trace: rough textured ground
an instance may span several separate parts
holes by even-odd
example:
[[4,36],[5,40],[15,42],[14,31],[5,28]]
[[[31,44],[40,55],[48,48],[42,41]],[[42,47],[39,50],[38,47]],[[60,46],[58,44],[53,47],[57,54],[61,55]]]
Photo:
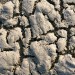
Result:
[[75,75],[75,0],[0,0],[0,75]]

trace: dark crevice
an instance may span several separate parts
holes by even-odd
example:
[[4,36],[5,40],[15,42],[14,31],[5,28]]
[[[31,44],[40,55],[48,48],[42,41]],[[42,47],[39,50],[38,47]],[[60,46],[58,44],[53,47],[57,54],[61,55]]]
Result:
[[47,0],[49,3],[55,6],[55,3],[53,1],[49,0]]
[[47,33],[40,34],[43,35],[47,35],[48,33],[52,33],[56,30],[50,30],[48,31],[47,32]]
[[17,16],[21,15],[18,13],[14,13],[13,15],[13,19],[16,15]]
[[0,37],[2,34],[3,33],[0,33]]
[[28,55],[24,55],[26,59],[27,58],[34,58],[36,56]]
[[67,30],[67,50],[69,50],[69,45],[70,33],[70,27],[71,29],[70,25]]
[[38,39],[36,38],[31,38],[30,42],[29,40],[29,45],[33,42],[37,41],[41,41],[43,39],[39,38]]
[[7,38],[9,34],[9,32],[7,32],[6,38],[6,42],[9,43]]
[[23,43],[21,39],[19,39],[20,50],[19,54],[20,52],[20,66],[21,66],[23,59],[24,57],[25,59],[25,56],[23,52],[24,52],[23,45]]
[[13,51],[13,48],[4,48],[3,51]]
[[32,13],[29,14],[29,16],[34,14],[35,12],[37,3],[38,3],[42,0],[37,0],[39,1],[35,1],[34,7]]
[[38,0],[38,2],[41,2],[41,0]]
[[61,23],[63,19],[64,21],[64,17],[63,13],[64,5],[63,7],[64,3],[63,5],[63,0],[60,0],[60,9],[59,13],[61,16]]
[[29,17],[30,16],[27,17],[29,24],[31,33],[31,37],[33,37],[33,33],[31,27],[31,23]]
[[72,51],[71,49],[70,52],[73,58],[74,57],[75,59],[75,47]]
[[34,14],[36,9],[36,5],[38,2],[39,1],[35,1],[34,7],[32,13],[30,13],[30,15]]
[[24,39],[25,37],[25,27],[23,26],[22,25],[21,29],[23,37]]
[[[30,75],[32,75],[31,68],[30,68],[30,64],[29,64],[29,72],[30,72]],[[30,62],[29,62],[30,63]]]
[[75,3],[71,2],[73,3],[66,3],[69,5],[75,5]]
[[16,69],[17,65],[14,65],[15,69],[14,67],[14,71],[13,74],[16,75],[17,75],[15,71],[16,71]]
[[30,28],[30,25],[29,25],[24,28]]
[[13,48],[4,48],[0,50],[2,51],[0,52],[7,51],[13,51],[15,49]]
[[22,16],[22,1],[24,0],[19,0],[20,4],[19,8],[20,16]]

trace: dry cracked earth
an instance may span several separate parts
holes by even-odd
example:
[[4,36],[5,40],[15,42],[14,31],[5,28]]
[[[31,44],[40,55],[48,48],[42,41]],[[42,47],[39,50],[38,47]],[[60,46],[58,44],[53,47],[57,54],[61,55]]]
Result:
[[75,75],[75,0],[0,0],[0,75]]

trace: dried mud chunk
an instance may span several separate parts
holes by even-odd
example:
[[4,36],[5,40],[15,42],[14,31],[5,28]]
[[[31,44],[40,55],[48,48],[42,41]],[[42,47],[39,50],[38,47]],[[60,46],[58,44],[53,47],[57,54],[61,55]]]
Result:
[[23,38],[22,42],[23,40],[23,45],[26,47],[28,47],[29,42],[31,39],[31,33],[30,28],[26,28],[25,31],[25,38]]
[[29,24],[28,19],[24,16],[20,17],[19,16],[20,21],[20,25],[25,27],[29,26]]
[[22,12],[23,14],[27,14],[27,15],[31,13],[32,13],[33,9],[34,9],[35,1],[38,1],[36,0],[23,0],[22,3]]
[[75,59],[71,56],[73,55],[68,54],[66,55],[61,55],[59,58],[58,64],[57,62],[55,65],[54,70],[56,71],[57,75],[75,75]]
[[12,73],[15,67],[14,65],[17,65],[19,61],[19,56],[20,58],[19,53],[20,52],[16,52],[10,51],[12,52],[0,52],[0,73],[4,74],[5,75],[10,73],[11,72]]
[[52,0],[50,1],[54,2],[55,6],[56,9],[60,10],[60,0]]
[[64,4],[70,3],[74,3],[75,5],[75,0],[63,0]]
[[17,26],[18,22],[18,17],[14,17],[14,18],[9,19],[5,21],[4,26],[6,27],[10,27]]
[[15,10],[14,11],[15,13],[19,13],[19,7],[20,5],[19,0],[12,0],[12,1],[14,5]]
[[1,30],[0,28],[0,48],[2,49],[7,48],[11,48],[11,47],[7,42],[6,38],[7,34],[7,31],[6,30],[2,28]]
[[19,13],[19,4],[20,6],[19,0],[0,0],[1,3],[4,4],[7,2],[12,1],[13,5],[14,3],[14,10],[15,8],[14,12],[16,13]]
[[10,0],[0,0],[0,3],[4,4],[9,1],[12,1]]
[[75,14],[72,9],[68,8],[66,9],[64,9],[63,12],[64,17],[65,21],[65,25],[66,24],[69,26],[74,26],[75,24]]
[[2,7],[3,7],[1,3],[0,4],[0,14],[1,12]]
[[27,58],[25,59],[23,59],[21,67],[20,66],[16,68],[16,74],[21,75],[30,75],[29,64],[29,62]]
[[44,48],[48,53],[48,54],[51,58],[52,64],[54,62],[57,56],[56,52],[57,48],[55,44],[49,44],[51,45],[48,45],[44,46],[46,45],[43,46]]
[[26,58],[24,59],[23,59],[21,67],[19,65],[16,69],[15,74],[22,75],[32,75],[30,74],[35,75],[41,75],[37,72],[36,67],[36,66],[33,61],[32,62],[30,58]]
[[51,23],[46,19],[42,13],[37,13],[35,14],[30,16],[31,30],[32,28],[33,37],[38,37],[39,38],[41,34],[45,34],[46,33],[50,30],[54,30],[54,29]]
[[60,37],[68,39],[67,38],[67,31],[63,29],[61,29],[57,31],[57,35]]
[[71,36],[75,35],[75,27],[72,27],[70,30],[70,36]]
[[69,41],[69,48],[70,50],[75,48],[75,36],[72,36]]
[[[47,72],[47,70],[48,72],[51,67],[51,57],[49,56],[48,55],[46,51],[43,47],[44,46],[40,46],[42,45],[38,42],[37,41],[33,42],[32,42],[30,46],[31,53],[32,51],[34,56],[35,55],[36,58],[34,60],[37,65],[37,67],[38,71],[42,74]],[[37,60],[36,61],[36,59],[37,59]]]
[[[37,70],[36,68],[36,64],[32,61],[29,61],[30,65],[30,70],[32,75],[40,75]],[[30,60],[30,59],[29,58],[29,60]]]
[[14,5],[10,0],[9,2],[7,2],[4,4],[0,13],[2,13],[0,15],[0,19],[6,19],[4,20],[9,19],[13,17],[13,13]]
[[49,33],[45,36],[46,35],[41,35],[41,39],[42,39],[49,43],[50,45],[50,43],[54,43],[57,39],[57,38],[54,33]]
[[36,8],[35,14],[37,12],[41,12],[46,15],[47,15],[50,20],[52,21],[56,20],[54,19],[61,20],[57,18],[61,18],[58,16],[60,16],[58,12],[59,11],[55,11],[54,6],[45,0],[40,1],[42,2],[37,3]]
[[23,54],[26,55],[30,55],[29,50],[29,48],[23,47],[23,51],[24,49]]
[[54,6],[45,0],[41,0],[41,2],[37,3],[36,8],[36,13],[37,11],[42,12],[46,14],[47,14],[52,11],[53,8],[54,10]]
[[17,42],[19,39],[22,39],[22,35],[21,28],[17,27],[15,28],[11,30],[10,30],[9,34],[7,38],[8,42],[12,47],[16,41]]
[[57,42],[58,50],[58,52],[64,52],[64,50],[67,50],[66,45],[67,43],[65,38],[59,38]]

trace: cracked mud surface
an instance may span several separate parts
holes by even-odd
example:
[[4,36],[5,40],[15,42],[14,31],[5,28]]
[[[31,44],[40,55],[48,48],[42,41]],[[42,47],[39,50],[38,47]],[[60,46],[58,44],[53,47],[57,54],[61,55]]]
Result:
[[0,0],[0,75],[75,75],[75,0]]

